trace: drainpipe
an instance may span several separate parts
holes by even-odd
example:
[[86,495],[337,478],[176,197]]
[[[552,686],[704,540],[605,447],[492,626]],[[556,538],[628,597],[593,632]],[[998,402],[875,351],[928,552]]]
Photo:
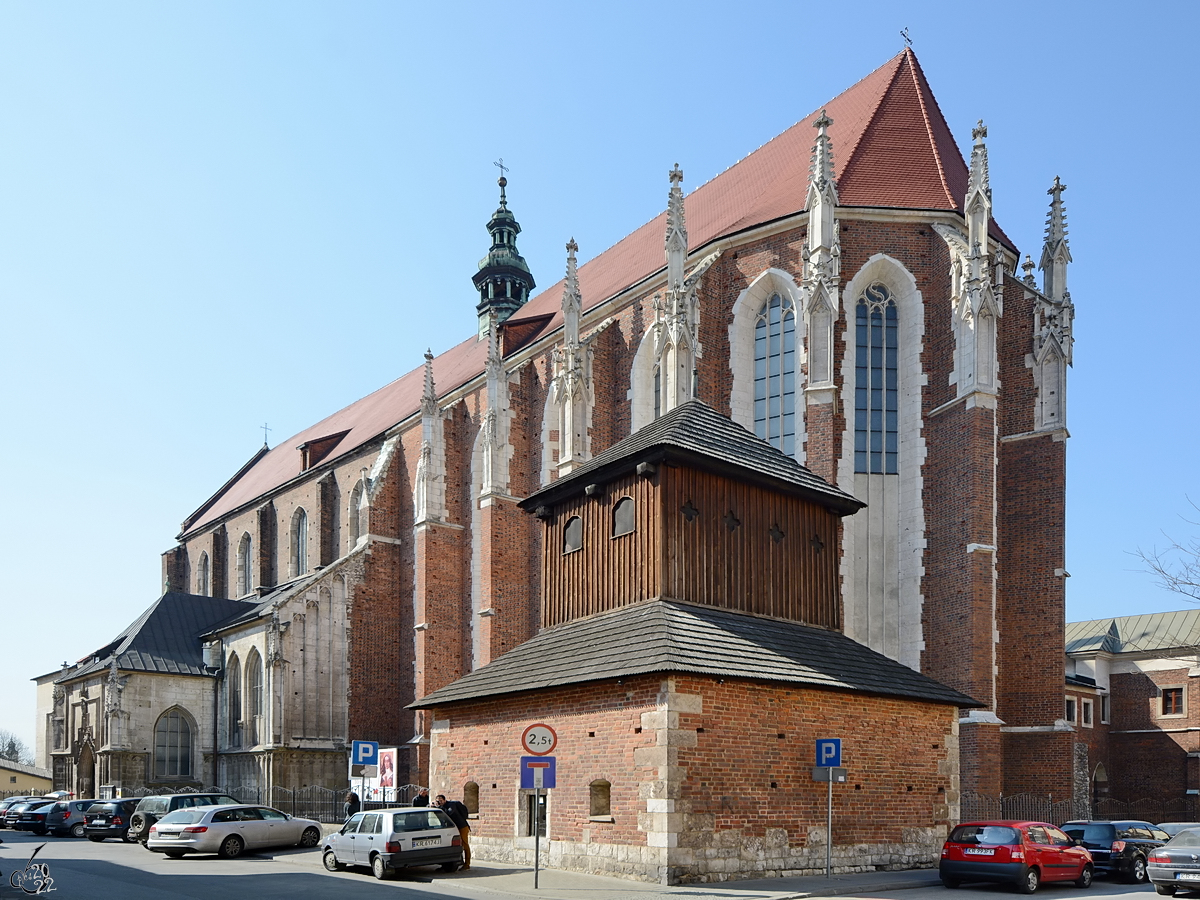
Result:
[[223,682],[223,646],[219,639],[203,645],[204,668],[213,678],[212,755],[212,776],[211,787],[221,787],[218,783],[219,766],[218,757],[219,735],[219,717],[220,689]]

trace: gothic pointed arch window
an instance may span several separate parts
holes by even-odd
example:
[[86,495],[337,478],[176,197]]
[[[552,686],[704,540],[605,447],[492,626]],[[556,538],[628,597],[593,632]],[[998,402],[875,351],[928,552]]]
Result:
[[230,746],[234,748],[240,748],[242,744],[242,686],[240,661],[236,653],[231,653],[226,663],[226,680],[228,737]]
[[186,779],[192,776],[192,730],[190,722],[183,712],[177,707],[164,712],[158,719],[155,728],[155,741],[154,774],[157,779]]
[[261,657],[256,649],[251,649],[245,664],[245,741],[248,746],[253,746],[261,742],[261,734],[263,707],[263,669]]
[[865,290],[856,305],[855,410],[855,473],[898,474],[898,336],[899,324],[896,303],[887,287],[875,282]]
[[207,552],[201,552],[197,565],[196,588],[196,594],[202,596],[209,596],[211,592],[211,570],[209,558]]
[[248,532],[243,534],[239,542],[237,553],[237,592],[240,597],[250,593],[253,589],[252,539]]
[[306,510],[299,508],[293,513],[291,525],[291,553],[292,573],[293,577],[306,574],[308,570],[308,520]]
[[761,308],[755,321],[754,340],[754,429],[757,436],[767,441],[786,455],[795,457],[796,415],[796,310],[791,298],[777,292],[771,295]]

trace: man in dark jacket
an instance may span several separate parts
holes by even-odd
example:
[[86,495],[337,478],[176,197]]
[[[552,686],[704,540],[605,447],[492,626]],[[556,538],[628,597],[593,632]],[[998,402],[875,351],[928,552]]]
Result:
[[445,812],[459,831],[463,849],[463,870],[470,870],[471,856],[469,841],[470,828],[468,816],[469,812],[466,806],[459,801],[445,799],[445,795],[439,793],[434,804]]
[[412,801],[411,805],[415,807],[425,807],[429,806],[429,791],[427,787],[422,787]]

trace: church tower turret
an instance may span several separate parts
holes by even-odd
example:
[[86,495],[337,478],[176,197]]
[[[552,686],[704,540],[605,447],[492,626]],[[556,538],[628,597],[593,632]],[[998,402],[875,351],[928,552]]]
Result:
[[482,340],[488,333],[490,320],[493,314],[497,323],[502,323],[527,301],[536,285],[528,266],[517,250],[516,239],[522,228],[508,208],[505,191],[507,180],[502,176],[498,181],[500,189],[500,204],[487,225],[492,242],[489,252],[479,263],[479,269],[472,279],[480,298],[477,308],[479,323],[478,335]]

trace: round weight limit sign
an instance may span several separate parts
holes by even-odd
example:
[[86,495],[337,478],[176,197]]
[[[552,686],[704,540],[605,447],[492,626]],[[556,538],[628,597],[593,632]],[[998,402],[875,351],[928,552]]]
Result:
[[525,729],[522,736],[522,746],[531,755],[543,756],[552,753],[557,743],[557,735],[551,727],[545,724],[538,723],[530,726]]

